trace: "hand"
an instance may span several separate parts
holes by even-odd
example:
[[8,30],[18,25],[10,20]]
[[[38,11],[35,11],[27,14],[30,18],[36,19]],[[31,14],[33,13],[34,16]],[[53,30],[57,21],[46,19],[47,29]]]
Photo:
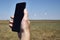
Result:
[[[28,18],[28,13],[26,9],[24,9],[24,16],[21,22],[21,30],[23,30],[23,32],[22,33],[19,32],[18,34],[18,36],[21,40],[30,40],[30,22]],[[14,19],[14,16],[9,17],[12,19],[9,21],[10,24],[9,24],[9,26],[11,28],[13,27],[13,19]],[[21,35],[20,35],[21,34]]]

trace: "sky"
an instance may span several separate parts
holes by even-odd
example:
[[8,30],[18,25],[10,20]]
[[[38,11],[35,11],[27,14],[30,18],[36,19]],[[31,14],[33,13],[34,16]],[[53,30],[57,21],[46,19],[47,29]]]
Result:
[[22,2],[26,2],[26,8],[28,11],[29,19],[32,20],[60,20],[60,0],[0,0],[0,20],[9,20],[11,15],[12,17],[14,15],[16,3]]

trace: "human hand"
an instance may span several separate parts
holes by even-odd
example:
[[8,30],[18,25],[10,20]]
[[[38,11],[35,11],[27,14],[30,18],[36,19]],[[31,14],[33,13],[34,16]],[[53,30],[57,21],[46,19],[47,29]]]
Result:
[[[18,33],[18,37],[22,39],[20,40],[25,40],[23,39],[29,40],[30,38],[30,22],[28,18],[28,13],[26,9],[24,9],[24,16],[21,22],[21,30],[23,30],[23,32],[22,33]],[[9,25],[11,29],[13,26],[13,22],[14,16],[11,16],[11,20],[9,22],[10,24]],[[21,35],[20,34],[22,34],[22,38]]]

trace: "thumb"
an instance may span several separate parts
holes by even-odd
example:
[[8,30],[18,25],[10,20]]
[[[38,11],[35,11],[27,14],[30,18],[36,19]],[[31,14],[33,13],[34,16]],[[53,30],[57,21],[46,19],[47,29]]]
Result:
[[24,15],[23,20],[28,20],[28,13],[27,9],[24,9]]

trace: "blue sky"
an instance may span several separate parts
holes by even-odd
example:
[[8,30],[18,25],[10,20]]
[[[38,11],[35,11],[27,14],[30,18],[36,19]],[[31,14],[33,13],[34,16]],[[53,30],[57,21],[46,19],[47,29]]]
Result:
[[0,0],[0,20],[9,20],[10,18],[10,16],[14,15],[15,9],[15,7],[16,3],[21,2],[26,2],[27,3],[26,8],[28,9],[29,15],[29,19],[32,20],[60,20],[60,0]]

